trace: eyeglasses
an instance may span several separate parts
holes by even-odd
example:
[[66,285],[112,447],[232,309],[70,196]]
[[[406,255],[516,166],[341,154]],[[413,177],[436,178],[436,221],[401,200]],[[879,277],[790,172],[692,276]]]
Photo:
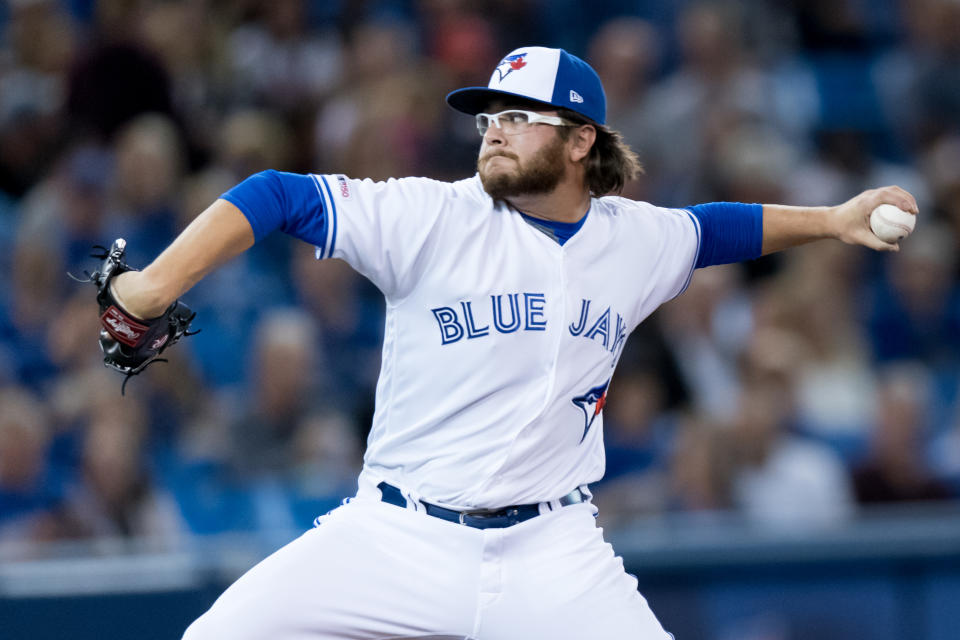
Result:
[[532,111],[520,110],[508,110],[493,114],[479,113],[475,115],[478,132],[484,136],[492,123],[499,128],[505,134],[510,135],[522,132],[534,124],[546,124],[554,126],[575,126],[575,123],[560,117],[540,114]]

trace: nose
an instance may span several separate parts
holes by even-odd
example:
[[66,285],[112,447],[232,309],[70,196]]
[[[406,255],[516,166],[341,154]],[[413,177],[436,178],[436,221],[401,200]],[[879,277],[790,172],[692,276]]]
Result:
[[491,123],[484,135],[483,138],[484,143],[488,145],[501,145],[505,143],[506,139],[501,128],[494,123]]

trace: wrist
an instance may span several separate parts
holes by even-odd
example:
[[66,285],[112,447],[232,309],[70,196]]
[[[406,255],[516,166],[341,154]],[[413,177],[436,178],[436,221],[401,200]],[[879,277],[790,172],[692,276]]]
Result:
[[110,285],[112,295],[125,312],[134,317],[142,320],[154,318],[163,314],[169,304],[151,284],[150,280],[143,271],[128,271],[114,278]]
[[810,216],[812,223],[810,226],[814,239],[837,239],[840,235],[841,229],[839,222],[838,207],[832,206],[810,207]]

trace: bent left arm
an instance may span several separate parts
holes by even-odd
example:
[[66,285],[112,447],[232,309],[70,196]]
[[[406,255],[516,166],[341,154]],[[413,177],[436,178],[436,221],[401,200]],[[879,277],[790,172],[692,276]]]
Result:
[[899,251],[899,245],[881,241],[870,229],[869,219],[872,210],[881,204],[891,204],[916,215],[918,211],[916,200],[910,193],[897,186],[887,186],[882,188],[867,190],[844,203],[833,207],[801,207],[763,204],[762,251],[764,255],[820,239],[831,238],[838,239],[848,244],[865,246],[880,251]]

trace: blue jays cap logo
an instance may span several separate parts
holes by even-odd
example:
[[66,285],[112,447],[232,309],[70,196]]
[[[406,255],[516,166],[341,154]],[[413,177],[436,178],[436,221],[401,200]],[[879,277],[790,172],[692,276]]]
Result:
[[582,410],[584,414],[584,430],[580,442],[581,444],[585,439],[589,430],[597,416],[601,413],[606,401],[607,390],[610,380],[600,385],[592,388],[584,394],[573,398],[572,402]]
[[504,78],[512,72],[521,69],[527,65],[525,58],[527,54],[525,52],[508,56],[501,61],[498,66],[497,69],[501,83]]

